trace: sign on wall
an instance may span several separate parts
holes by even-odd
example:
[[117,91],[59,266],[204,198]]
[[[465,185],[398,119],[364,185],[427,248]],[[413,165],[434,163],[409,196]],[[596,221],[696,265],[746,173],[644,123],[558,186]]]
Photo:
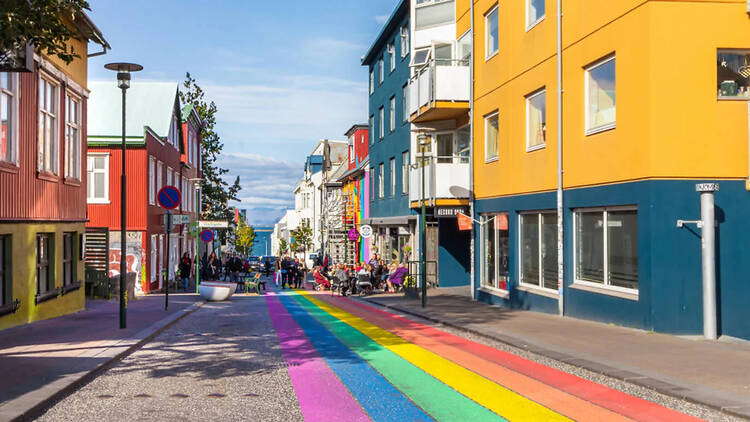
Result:
[[439,218],[448,218],[455,217],[459,214],[463,214],[467,215],[469,213],[465,207],[438,207],[435,211],[435,216]]

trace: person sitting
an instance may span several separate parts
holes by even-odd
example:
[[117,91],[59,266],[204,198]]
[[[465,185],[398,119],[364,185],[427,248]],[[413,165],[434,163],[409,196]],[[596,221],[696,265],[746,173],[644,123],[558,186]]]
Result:
[[372,292],[373,287],[372,280],[370,274],[371,269],[367,263],[357,272],[357,285],[358,289],[363,290],[368,293]]
[[330,280],[321,272],[320,267],[317,267],[313,269],[313,277],[315,282],[320,288],[324,288],[326,289],[330,288],[331,284]]
[[389,276],[387,282],[388,286],[395,292],[396,290],[396,286],[401,287],[407,274],[408,274],[408,270],[404,264],[397,265],[393,263],[394,268],[393,272]]

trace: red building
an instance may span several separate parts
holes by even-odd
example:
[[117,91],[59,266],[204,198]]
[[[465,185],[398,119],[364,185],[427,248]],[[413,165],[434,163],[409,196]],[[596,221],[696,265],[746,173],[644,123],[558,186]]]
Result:
[[[170,250],[166,252],[165,210],[158,205],[157,194],[162,187],[169,185],[177,187],[182,192],[182,204],[173,212],[177,214],[189,214],[192,222],[196,220],[200,205],[199,195],[196,189],[200,175],[200,153],[201,121],[192,107],[180,108],[177,83],[140,83],[135,81],[127,92],[126,146],[127,208],[127,249],[128,271],[136,274],[136,293],[146,293],[162,290],[164,280],[160,275],[166,268],[166,257],[169,252],[169,278],[174,279],[179,258],[185,251],[195,256],[195,238],[188,233],[186,224],[176,226],[170,234]],[[121,252],[120,229],[121,121],[120,90],[112,83],[91,83],[91,89],[88,140],[88,231],[109,231],[109,277],[119,274]]]
[[355,168],[368,158],[369,150],[369,134],[368,125],[364,124],[358,124],[353,126],[344,134],[348,139],[348,170],[352,170]]

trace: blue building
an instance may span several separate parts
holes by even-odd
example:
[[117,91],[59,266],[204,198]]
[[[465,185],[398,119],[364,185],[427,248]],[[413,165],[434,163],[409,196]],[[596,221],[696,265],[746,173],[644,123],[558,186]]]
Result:
[[271,238],[273,231],[273,227],[264,227],[256,226],[258,227],[253,227],[255,232],[255,239],[251,255],[265,256],[266,255],[274,255],[271,245]]
[[410,77],[410,23],[410,1],[402,0],[387,21],[374,42],[362,59],[362,65],[369,68],[369,108],[370,160],[369,175],[370,187],[369,218],[363,222],[373,226],[372,250],[383,259],[404,262],[415,259],[414,251],[416,242],[417,215],[411,210],[409,202],[409,172],[411,135],[408,108],[408,85]]

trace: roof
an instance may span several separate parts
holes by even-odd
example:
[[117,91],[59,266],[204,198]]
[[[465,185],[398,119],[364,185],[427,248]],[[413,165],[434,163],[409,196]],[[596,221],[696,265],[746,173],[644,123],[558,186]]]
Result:
[[[168,136],[177,97],[178,84],[174,82],[134,82],[127,91],[126,102],[126,138],[138,138],[138,142],[143,142],[144,135],[147,128],[160,138],[164,138]],[[112,138],[121,139],[122,127],[122,109],[121,105],[122,97],[121,91],[116,85],[116,80],[104,82],[89,82],[88,87],[91,91],[88,101],[88,125],[87,132],[89,138]]]
[[360,175],[364,173],[369,164],[369,157],[368,157],[361,162],[360,162],[358,166],[352,169],[347,171],[338,177],[338,182],[343,182],[347,181],[351,177],[355,177]]
[[349,137],[355,132],[358,130],[369,130],[369,125],[367,124],[354,124],[350,129],[345,132],[344,136]]
[[401,19],[409,13],[410,3],[408,0],[401,0],[382,28],[375,41],[370,47],[366,54],[362,58],[361,65],[368,65],[374,61],[374,57],[386,43],[393,31],[400,26]]
[[103,46],[105,51],[107,50],[111,50],[111,46],[104,38],[102,33],[99,29],[84,12],[77,12],[73,17],[72,24],[77,28],[79,32],[89,40],[91,40]]

